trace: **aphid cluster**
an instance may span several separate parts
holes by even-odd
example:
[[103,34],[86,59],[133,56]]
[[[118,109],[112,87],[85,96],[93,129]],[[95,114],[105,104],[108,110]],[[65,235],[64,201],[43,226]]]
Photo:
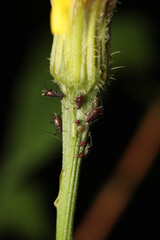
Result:
[[[102,110],[102,106],[96,106],[96,107],[92,109],[92,110],[87,116],[85,120],[84,125],[81,125],[79,119],[76,120],[77,130],[78,134],[81,134],[85,128],[85,125],[93,123],[100,114]],[[82,140],[79,145],[80,147],[84,147],[83,152],[80,152],[77,156],[77,158],[82,158],[87,156],[89,152],[89,150],[92,144],[92,140],[91,140],[90,140],[90,144],[86,142],[88,141],[85,139],[86,140]],[[76,105],[77,109],[80,109],[84,102],[84,97],[82,95],[78,95],[75,100]],[[90,139],[91,139],[91,136],[89,132]]]
[[[87,114],[86,118],[83,122],[83,124],[81,124],[81,122],[78,118],[75,122],[77,126],[77,130],[78,134],[80,134],[84,131],[86,123],[87,125],[92,124],[100,114],[102,110],[102,106],[94,107],[92,110],[89,114]],[[89,150],[92,145],[92,140],[91,135],[89,132],[90,142],[88,144],[86,139],[82,140],[79,144],[79,146],[83,148],[83,152],[80,152],[77,156],[77,158],[82,158],[87,156],[89,152]],[[62,100],[64,96],[61,92],[56,91],[53,89],[49,89],[45,87],[44,91],[43,89],[42,92],[42,96],[46,96],[54,98],[56,97]],[[55,112],[55,115],[52,120],[51,123],[56,127],[57,133],[58,135],[62,134],[62,121],[61,117],[57,114]],[[84,96],[80,94],[76,97],[75,102],[76,108],[79,110],[82,106],[84,103]]]
[[90,147],[92,146],[92,140],[90,131],[88,135],[90,138],[90,143],[87,143],[87,140],[82,140],[79,144],[80,147],[85,146],[83,152],[79,153],[77,156],[77,158],[80,158],[87,157],[87,156],[89,152]]
[[[60,92],[56,91],[53,89],[48,89],[45,85],[44,83],[45,88],[46,89],[42,90],[42,94],[40,95],[45,96],[46,96],[54,98],[56,97],[60,99],[61,100],[63,99],[64,95]],[[61,117],[57,114],[55,112],[55,115],[52,120],[51,123],[54,124],[55,128],[56,126],[57,133],[58,135],[62,134],[62,121]]]

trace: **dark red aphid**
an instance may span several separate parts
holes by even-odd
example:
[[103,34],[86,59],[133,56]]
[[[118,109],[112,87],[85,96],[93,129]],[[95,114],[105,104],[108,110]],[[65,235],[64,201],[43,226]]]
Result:
[[79,153],[77,156],[77,158],[81,158],[85,155],[83,153]]
[[100,114],[100,113],[102,106],[98,107],[97,107],[92,110],[87,117],[85,121],[85,122],[89,123]]
[[83,95],[81,95],[79,94],[76,98],[75,102],[76,102],[77,109],[79,109],[82,105],[84,101],[84,99]]
[[53,117],[53,122],[57,129],[57,134],[61,134],[62,132],[62,120],[60,116],[56,114],[55,115],[54,119]]
[[84,140],[80,142],[79,145],[80,146],[82,146],[86,144],[87,140]]
[[80,121],[78,120],[77,119],[75,123],[77,124],[78,127],[80,125]]
[[60,98],[62,100],[64,96],[63,94],[52,89],[44,89],[46,90],[42,90],[42,96],[56,97]]

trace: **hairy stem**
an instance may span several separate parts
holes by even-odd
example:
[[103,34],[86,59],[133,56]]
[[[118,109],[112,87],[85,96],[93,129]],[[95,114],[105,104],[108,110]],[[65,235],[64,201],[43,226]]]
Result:
[[[84,145],[80,147],[80,143],[87,138],[89,128],[89,124],[85,122],[86,116],[91,110],[94,104],[96,104],[94,100],[96,95],[96,91],[91,92],[89,97],[84,105],[81,110],[77,110],[75,103],[75,96],[64,97],[62,104],[62,110],[63,132],[63,158],[62,169],[60,177],[60,187],[58,197],[55,202],[55,206],[57,207],[57,225],[56,240],[71,240],[72,238],[73,221],[75,209],[76,200],[79,178],[79,176],[82,159],[79,154],[84,152]],[[78,132],[78,127],[76,123],[77,118],[80,119],[82,126],[80,126],[84,128],[82,132]]]

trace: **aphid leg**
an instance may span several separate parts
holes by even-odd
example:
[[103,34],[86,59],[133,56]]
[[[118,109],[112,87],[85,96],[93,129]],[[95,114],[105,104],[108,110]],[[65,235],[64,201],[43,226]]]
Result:
[[89,131],[88,136],[90,139],[90,146],[89,147],[93,146],[92,145],[92,140],[91,131],[90,133]]
[[90,137],[90,143],[87,143],[87,144],[84,149],[84,157],[88,157],[87,156],[89,153],[89,149],[91,148],[92,144],[92,139],[91,132],[89,132],[88,137]]
[[38,131],[43,132],[49,134],[53,136],[57,139],[62,142],[62,141],[57,135],[57,133],[55,133],[53,134],[52,132],[44,130],[39,129]]
[[46,86],[44,81],[42,77],[41,76],[41,81],[45,89],[47,89],[47,86]]
[[61,140],[57,135],[57,133],[55,133],[54,136],[55,138],[62,142],[62,138]]

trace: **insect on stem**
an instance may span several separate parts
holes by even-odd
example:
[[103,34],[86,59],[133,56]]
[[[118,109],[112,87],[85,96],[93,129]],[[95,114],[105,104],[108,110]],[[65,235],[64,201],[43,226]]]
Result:
[[63,94],[52,89],[44,89],[46,90],[42,90],[42,96],[54,97],[58,97],[61,101],[63,99],[64,95]]
[[40,95],[44,96],[53,97],[58,97],[61,101],[63,99],[64,95],[60,92],[56,91],[53,89],[48,89],[44,83],[42,79],[41,79],[45,88],[46,89],[42,90],[42,94]]
[[52,125],[53,123],[54,125],[55,126],[57,130],[57,134],[62,134],[62,120],[60,116],[55,113],[55,117],[53,117],[53,121],[51,121]]
[[86,145],[87,140],[86,139],[82,141],[79,143],[79,147],[80,146]]
[[83,96],[79,94],[76,98],[75,102],[76,102],[77,109],[79,109],[82,105],[84,101],[84,97]]
[[90,123],[91,123],[93,119],[94,119],[99,115],[101,110],[102,110],[102,106],[98,107],[97,107],[93,109],[92,110],[88,115],[85,121],[85,122]]

